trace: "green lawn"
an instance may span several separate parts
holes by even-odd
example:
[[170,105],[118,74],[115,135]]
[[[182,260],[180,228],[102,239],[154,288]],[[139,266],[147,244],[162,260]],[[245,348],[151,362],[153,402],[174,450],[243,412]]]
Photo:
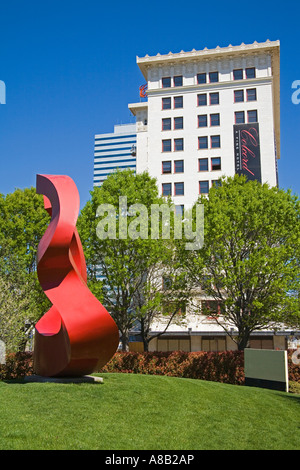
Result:
[[73,384],[0,382],[0,449],[57,449],[152,450],[274,449],[300,449],[300,396],[262,389],[170,377],[127,374],[102,374],[104,384]]

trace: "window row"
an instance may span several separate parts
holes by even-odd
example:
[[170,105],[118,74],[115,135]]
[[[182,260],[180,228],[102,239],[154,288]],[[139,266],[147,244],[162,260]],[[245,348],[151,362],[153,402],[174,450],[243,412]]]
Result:
[[[204,136],[198,137],[198,149],[219,148],[221,147],[221,140],[220,135],[215,135],[208,137],[209,136]],[[182,138],[177,138],[173,140],[173,150],[172,147],[172,139],[166,139],[162,140],[162,151],[163,153],[167,152],[178,151],[183,151],[184,149],[184,139]]]
[[[169,130],[171,130],[172,128],[172,119],[170,118],[163,118],[162,121],[162,131]],[[173,128],[175,130],[179,129],[183,129],[183,117],[176,117],[174,118],[173,119]]]
[[163,77],[162,80],[162,87],[164,88],[168,88],[172,86],[172,83],[174,87],[182,86],[183,84],[183,78],[180,74],[180,76],[174,76],[172,81],[171,77]]
[[[184,161],[182,160],[177,160],[173,162],[173,172],[176,173],[183,173],[184,171]],[[171,174],[172,172],[172,161],[163,161],[162,164],[162,174]]]
[[[183,96],[176,96],[174,97],[173,98],[173,109],[183,108]],[[172,101],[171,97],[164,97],[166,98],[162,98],[162,109],[164,110],[168,109],[172,109]]]
[[[165,196],[184,196],[184,182],[178,182],[174,183],[162,183],[162,195]],[[199,181],[199,194],[208,194],[209,192],[210,186],[210,182],[209,180],[205,180],[203,181]],[[217,186],[221,185],[221,181],[219,180],[212,180],[211,182],[211,186],[215,185]],[[180,208],[178,206],[178,213],[182,211],[183,207],[182,205]]]
[[165,196],[169,196],[176,195],[174,196],[184,195],[184,183],[182,182],[178,182],[173,184],[174,185],[173,194],[172,191],[172,183],[163,183],[162,186],[162,195]]
[[210,139],[208,136],[204,136],[198,137],[198,149],[218,148],[222,147],[221,146],[221,140],[220,135],[212,135],[214,136],[210,136]]
[[201,115],[198,115],[198,127],[208,127],[208,121],[211,127],[220,126],[220,114],[218,113],[213,113],[215,114],[210,114],[209,117],[205,114]]
[[[245,94],[246,96],[246,101],[248,102],[257,100],[257,95],[256,88],[251,88],[253,89],[239,90],[234,90],[234,102],[244,102],[245,100]],[[219,93],[220,92],[215,92],[213,93],[209,93],[209,101],[206,93],[200,94],[197,95],[197,105],[200,106],[206,106],[209,102],[209,105],[213,105],[220,104]]]
[[[247,123],[259,122],[258,121],[258,117],[257,110],[250,110],[248,111],[247,112]],[[235,124],[242,124],[246,122],[245,119],[245,111],[238,111],[236,112],[235,113]]]
[[[198,159],[198,171],[216,171],[221,170],[221,157],[212,157],[210,158],[202,158]],[[172,161],[162,161],[162,174],[172,174],[172,168],[173,166],[173,173],[184,173],[184,160],[175,160],[172,165]],[[210,166],[208,165],[210,161]]]
[[[220,126],[220,114],[218,113],[213,113],[215,114],[205,115],[198,115],[197,117],[198,123],[198,127],[207,127],[209,122],[210,127]],[[183,129],[183,117],[177,117],[173,118],[173,127],[172,124],[172,118],[163,118],[162,121],[162,131]]]
[[[212,127],[220,126],[220,113],[216,113],[208,115],[205,114],[197,116],[198,124],[198,128],[208,127],[209,124],[211,128]],[[235,111],[235,124],[246,123],[245,116],[247,112],[247,123],[258,122],[258,115],[257,110],[249,110],[246,112],[244,111]],[[174,117],[173,120],[173,130],[183,129],[183,117]],[[163,118],[162,121],[162,131],[172,130],[172,118]],[[174,144],[174,150],[183,150],[183,139],[175,139]],[[162,150],[165,151],[171,151],[171,139],[163,141],[163,149],[165,148],[169,150]]]
[[[173,150],[176,151],[183,151],[184,149],[184,139],[182,138],[178,138],[173,140]],[[172,139],[164,139],[166,140],[162,140],[162,152],[171,152],[172,150]]]
[[[256,71],[255,67],[251,67],[243,69],[233,69],[233,80],[252,79],[256,77]],[[197,84],[215,83],[219,82],[219,71],[213,71],[212,72],[206,73],[207,72],[197,74]],[[183,75],[179,75],[172,78],[169,76],[162,78],[162,88],[178,87],[183,85]]]
[[208,98],[206,93],[200,94],[197,95],[197,105],[200,106],[206,106],[208,103],[209,101],[209,105],[218,105],[220,101],[219,98],[219,92],[211,92],[213,93],[209,93],[209,100],[206,98]]
[[[217,105],[221,104],[220,103],[220,99],[219,92],[212,92],[210,93],[202,93],[197,95],[197,106]],[[234,102],[242,102],[246,101],[248,102],[257,100],[257,93],[256,88],[250,88],[245,90],[242,89],[238,90],[234,90]],[[174,96],[173,99],[173,109],[183,108],[183,96]],[[163,97],[162,100],[162,110],[172,109],[172,97]]]
[[256,78],[256,71],[254,67],[250,67],[252,68],[240,69],[234,69],[233,72],[233,79],[235,80],[250,79]]

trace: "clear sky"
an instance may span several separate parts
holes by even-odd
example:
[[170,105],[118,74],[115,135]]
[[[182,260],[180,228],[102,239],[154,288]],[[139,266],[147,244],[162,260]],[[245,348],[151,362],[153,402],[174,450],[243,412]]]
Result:
[[0,0],[0,79],[6,83],[6,105],[0,104],[0,192],[5,194],[20,188],[35,186],[36,173],[55,174],[67,174],[73,178],[79,190],[82,205],[89,199],[93,181],[93,160],[94,134],[112,132],[115,124],[135,121],[128,109],[128,103],[139,101],[139,87],[145,81],[136,63],[136,56],[163,54],[176,52],[228,46],[279,39],[281,43],[281,159],[279,163],[279,185],[300,195],[300,105],[292,104],[292,83],[300,78],[300,1],[278,2],[264,0],[253,2],[232,0],[228,2],[192,0],[186,2],[153,0],[146,2],[133,0],[108,2],[92,0],[38,0]]

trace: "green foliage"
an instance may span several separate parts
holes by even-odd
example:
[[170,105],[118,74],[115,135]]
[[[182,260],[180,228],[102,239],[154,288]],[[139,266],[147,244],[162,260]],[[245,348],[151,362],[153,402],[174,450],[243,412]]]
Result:
[[232,178],[223,179],[221,186],[213,186],[209,193],[209,198],[201,197],[199,201],[204,205],[205,220],[204,245],[200,250],[187,253],[182,251],[182,259],[191,282],[194,286],[219,303],[221,316],[214,319],[224,327],[225,319],[228,333],[231,326],[238,330],[237,341],[240,349],[246,348],[251,332],[268,327],[276,328],[279,322],[288,321],[287,308],[291,292],[299,286],[300,206],[298,198],[290,193],[255,181],[248,181],[243,177],[236,176]]
[[44,209],[43,202],[43,197],[37,194],[35,188],[26,188],[23,190],[17,189],[12,193],[5,195],[0,195],[0,250],[3,257],[3,247],[16,257],[20,259],[28,273],[36,270],[36,255],[37,247],[41,238],[44,233],[49,222],[49,216]]
[[13,193],[0,196],[0,336],[6,344],[7,350],[15,351],[24,349],[35,323],[49,306],[48,300],[44,294],[37,279],[36,268],[36,254],[38,245],[49,223],[49,216],[44,209],[42,196],[37,195],[34,188],[27,188],[23,190],[18,189]]
[[10,353],[6,355],[6,360],[5,364],[0,364],[0,379],[3,380],[22,379],[26,376],[33,375],[33,360],[32,353],[28,352],[18,352],[16,353]]
[[[78,229],[86,259],[89,278],[89,285],[92,291],[104,304],[115,320],[121,333],[121,339],[124,349],[128,348],[129,331],[138,320],[141,325],[145,346],[149,340],[149,329],[152,318],[162,311],[161,275],[162,271],[174,276],[176,265],[173,252],[174,246],[171,240],[161,238],[162,228],[162,221],[158,223],[157,237],[153,238],[153,230],[151,214],[152,205],[166,204],[165,200],[159,197],[156,180],[150,177],[147,173],[137,174],[130,170],[124,170],[113,173],[106,179],[101,187],[95,187],[91,193],[91,198],[81,212],[78,222]],[[152,282],[154,278],[159,278],[160,282],[157,286]],[[174,295],[168,299],[174,302]]]

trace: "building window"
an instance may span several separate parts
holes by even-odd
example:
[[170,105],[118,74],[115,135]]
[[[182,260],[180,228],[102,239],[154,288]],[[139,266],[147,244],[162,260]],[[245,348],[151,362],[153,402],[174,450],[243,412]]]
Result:
[[198,96],[197,94],[198,106],[206,106],[207,104],[207,95],[205,94],[199,94]]
[[207,127],[207,115],[198,115],[198,127]]
[[181,216],[182,217],[184,213],[184,205],[175,205],[175,213],[177,216]]
[[248,79],[255,78],[256,76],[256,72],[254,67],[250,67],[252,68],[246,68],[246,78]]
[[217,92],[213,92],[215,93],[210,93],[210,105],[214,105],[219,104],[219,93]]
[[166,119],[162,119],[162,129],[163,131],[167,130],[171,130],[171,118],[164,118]]
[[[162,336],[158,338],[157,343],[157,350],[160,351],[166,352],[177,351],[183,351],[190,352],[191,350],[190,339],[179,337],[171,337],[173,338],[168,337],[166,338]],[[169,312],[165,312],[170,314],[170,309]]]
[[174,173],[183,173],[184,171],[184,161],[182,160],[177,160],[175,161],[174,162]]
[[247,101],[256,101],[257,99],[256,93],[256,89],[255,88],[253,89],[247,89],[246,91],[247,97]]
[[234,102],[243,102],[244,100],[244,90],[235,90],[234,93]]
[[257,114],[257,110],[250,110],[252,111],[248,111],[248,123],[258,122]]
[[202,351],[210,352],[214,352],[225,351],[226,349],[226,337],[222,336],[218,337],[208,336],[202,336]]
[[171,98],[162,98],[162,108],[163,110],[167,109],[171,109]]
[[206,82],[206,73],[198,73],[197,76],[197,84],[205,84]]
[[211,148],[220,148],[220,135],[214,135],[216,136],[211,136]]
[[217,114],[211,114],[210,117],[210,126],[219,126],[220,124],[220,116],[217,112]]
[[201,149],[207,149],[208,147],[208,137],[206,136],[202,136],[204,137],[198,137],[198,148]]
[[202,194],[208,194],[209,190],[209,181],[200,181],[199,184],[199,193]]
[[183,77],[181,76],[174,76],[174,86],[177,87],[182,86],[183,84]]
[[219,76],[218,72],[210,72],[209,75],[209,81],[210,83],[214,83],[219,81]]
[[260,336],[262,337],[256,336],[251,336],[249,342],[250,348],[259,349],[274,349],[274,345],[273,338],[272,336]]
[[215,157],[211,158],[211,170],[213,171],[217,170],[221,170],[221,158],[219,157]]
[[174,120],[174,127],[175,131],[177,129],[183,129],[183,117],[175,117]]
[[163,183],[162,186],[162,194],[163,196],[167,196],[172,195],[172,187],[171,183]]
[[233,79],[236,80],[242,80],[243,78],[243,69],[236,69],[234,70],[233,71]]
[[184,195],[184,183],[182,182],[176,182],[178,183],[174,183],[174,194],[175,196]]
[[163,161],[162,164],[162,173],[165,174],[170,174],[171,172],[171,161]]
[[162,80],[162,86],[163,88],[167,88],[171,87],[171,78],[169,77],[163,77]]
[[162,143],[162,152],[171,152],[171,139],[166,139],[168,140],[163,140]]
[[184,149],[184,143],[183,138],[177,138],[179,139],[174,139],[174,151],[183,151]]
[[174,98],[174,106],[175,110],[177,108],[183,108],[183,96],[177,96],[175,97]]
[[222,182],[219,178],[219,180],[212,180],[212,186],[218,187],[222,186]]
[[244,111],[238,111],[240,112],[235,112],[235,124],[238,124],[245,123],[245,115]]
[[202,158],[198,160],[199,167],[199,171],[208,171],[208,158]]

